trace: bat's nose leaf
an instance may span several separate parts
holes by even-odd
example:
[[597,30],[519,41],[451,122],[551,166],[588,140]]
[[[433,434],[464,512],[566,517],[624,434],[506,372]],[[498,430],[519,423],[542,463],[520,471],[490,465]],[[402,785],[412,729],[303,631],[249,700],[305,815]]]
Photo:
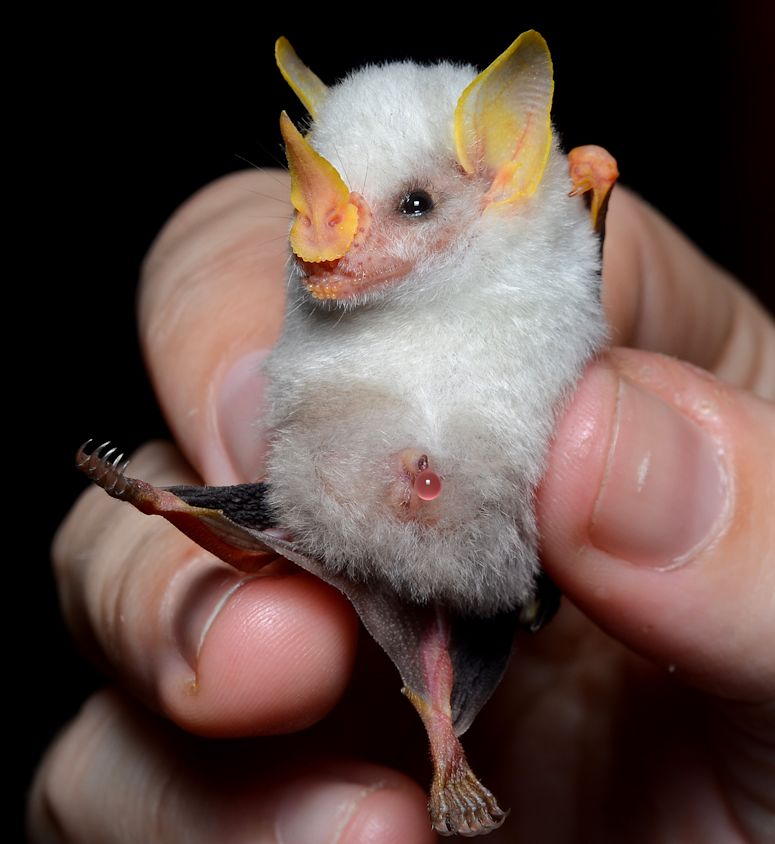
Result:
[[352,244],[358,230],[359,218],[358,205],[352,201],[350,192],[338,172],[328,160],[315,151],[283,111],[280,122],[281,130],[286,146],[286,151],[291,177],[291,200],[297,214],[291,230],[290,240],[293,251],[302,260],[314,263],[335,260],[344,256]]

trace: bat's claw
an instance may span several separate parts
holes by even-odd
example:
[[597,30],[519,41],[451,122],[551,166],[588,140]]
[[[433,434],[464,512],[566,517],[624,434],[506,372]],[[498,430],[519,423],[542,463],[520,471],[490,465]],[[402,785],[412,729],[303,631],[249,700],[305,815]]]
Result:
[[445,777],[433,782],[429,799],[429,810],[434,830],[442,835],[457,835],[468,837],[489,833],[500,826],[508,814],[500,808],[494,795],[480,783],[464,759],[461,764]]
[[114,447],[105,451],[110,445],[110,441],[106,441],[90,452],[86,450],[92,441],[90,438],[79,449],[76,455],[76,466],[101,487],[114,497],[121,498],[127,490],[128,479],[124,476],[129,463],[129,459],[122,464],[123,453],[112,459],[112,455],[118,450]]
[[603,148],[592,145],[573,148],[568,154],[568,158],[573,189],[569,194],[573,196],[587,194],[593,225],[596,231],[603,238],[605,230],[605,220],[610,193],[619,175],[617,164],[614,158]]

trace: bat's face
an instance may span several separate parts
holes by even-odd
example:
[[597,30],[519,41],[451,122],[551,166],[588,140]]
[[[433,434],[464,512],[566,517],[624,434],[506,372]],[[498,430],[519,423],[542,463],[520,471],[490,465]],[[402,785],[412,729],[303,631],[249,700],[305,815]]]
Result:
[[[314,301],[352,306],[390,296],[421,301],[423,297],[457,295],[449,275],[459,275],[460,262],[472,253],[498,249],[499,223],[509,220],[503,231],[515,232],[514,217],[536,217],[545,192],[540,189],[552,145],[549,117],[552,89],[550,60],[541,37],[530,32],[521,45],[478,76],[472,68],[446,64],[424,67],[409,62],[360,70],[329,90],[320,84],[305,100],[315,118],[311,133],[304,139],[284,115],[282,125],[293,182],[293,198],[297,213],[290,240],[295,256],[295,278]],[[292,84],[310,87],[310,72],[300,81],[298,59],[281,46],[277,55]]]
[[409,277],[412,281],[412,292],[427,289],[435,275],[454,262],[455,253],[463,251],[483,212],[484,179],[464,173],[455,156],[452,125],[457,96],[474,77],[472,70],[444,65],[426,68],[409,63],[394,67],[387,78],[381,68],[367,68],[333,89],[321,107],[311,139],[316,149],[342,173],[358,204],[358,231],[346,252],[338,259],[322,262],[307,261],[297,255],[297,276],[315,299],[353,303],[398,294]]

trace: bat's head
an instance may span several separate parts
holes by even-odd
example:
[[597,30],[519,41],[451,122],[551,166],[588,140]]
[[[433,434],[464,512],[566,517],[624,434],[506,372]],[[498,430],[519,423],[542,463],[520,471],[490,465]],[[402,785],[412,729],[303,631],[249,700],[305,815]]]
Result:
[[[449,276],[472,278],[459,272],[463,261],[479,260],[479,276],[486,272],[488,250],[504,252],[501,229],[515,232],[514,220],[541,217],[546,170],[554,147],[550,117],[553,84],[551,59],[545,41],[537,32],[525,32],[483,72],[446,63],[423,67],[411,62],[365,67],[329,89],[300,60],[284,37],[276,43],[278,66],[313,118],[309,133],[302,135],[284,112],[280,120],[292,181],[292,201],[296,211],[289,240],[295,257],[295,275],[314,302],[353,306],[392,296],[404,297],[452,295]],[[524,240],[531,241],[531,232],[526,228]]]

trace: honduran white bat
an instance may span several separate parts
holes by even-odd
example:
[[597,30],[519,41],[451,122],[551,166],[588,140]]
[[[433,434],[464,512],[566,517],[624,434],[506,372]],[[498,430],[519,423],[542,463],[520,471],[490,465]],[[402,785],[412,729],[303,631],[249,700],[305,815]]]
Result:
[[329,89],[299,58],[284,38],[276,43],[279,68],[313,118],[305,135],[283,113],[281,121],[292,185],[291,263],[283,334],[265,366],[270,382],[265,428],[270,453],[264,482],[228,487],[174,487],[162,490],[126,476],[101,450],[79,452],[79,465],[113,495],[166,518],[231,564],[250,571],[265,562],[267,549],[281,554],[345,592],[369,631],[394,661],[428,733],[434,767],[429,803],[432,824],[440,833],[469,835],[490,831],[506,816],[469,768],[459,740],[498,683],[509,658],[515,626],[538,627],[554,610],[557,592],[539,570],[533,497],[542,473],[555,417],[587,363],[607,340],[598,279],[606,203],[617,174],[614,160],[598,146],[561,153],[550,122],[553,82],[551,56],[541,35],[526,31],[483,72],[443,62],[425,67],[409,61],[362,68]]

